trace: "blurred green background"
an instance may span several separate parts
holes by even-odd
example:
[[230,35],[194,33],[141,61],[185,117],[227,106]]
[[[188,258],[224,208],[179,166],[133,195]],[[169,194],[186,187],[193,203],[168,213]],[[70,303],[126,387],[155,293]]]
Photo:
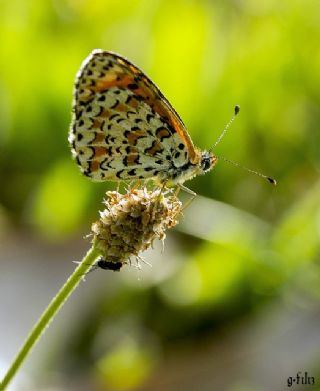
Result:
[[[82,176],[71,156],[67,141],[74,77],[83,59],[95,48],[115,51],[131,60],[155,82],[183,119],[196,145],[204,149],[213,144],[231,115],[235,104],[241,105],[241,113],[226,136],[216,149],[216,153],[276,178],[279,186],[274,187],[255,176],[222,162],[210,173],[186,184],[199,195],[186,211],[178,227],[168,233],[163,254],[160,245],[144,257],[153,266],[143,265],[141,271],[128,267],[121,273],[99,271],[89,275],[53,323],[15,382],[17,390],[203,390],[258,391],[288,389],[288,378],[307,371],[320,384],[320,147],[320,2],[316,0],[236,0],[232,1],[134,0],[111,1],[93,0],[71,0],[33,1],[12,0],[0,2],[0,230],[1,252],[0,277],[1,333],[0,364],[3,373],[32,324],[74,267],[71,261],[80,260],[90,244],[84,238],[98,214],[105,191],[115,187],[111,183],[97,184]],[[304,390],[306,386],[294,384],[294,389]]]

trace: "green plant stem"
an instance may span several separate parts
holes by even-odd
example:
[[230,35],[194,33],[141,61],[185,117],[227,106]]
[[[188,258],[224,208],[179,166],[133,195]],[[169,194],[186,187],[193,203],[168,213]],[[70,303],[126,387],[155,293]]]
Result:
[[31,351],[32,348],[38,340],[69,296],[75,289],[82,279],[83,276],[88,272],[95,261],[100,254],[93,244],[79,265],[71,275],[54,298],[52,300],[39,319],[31,331],[0,384],[0,391],[5,390],[8,385],[26,358]]

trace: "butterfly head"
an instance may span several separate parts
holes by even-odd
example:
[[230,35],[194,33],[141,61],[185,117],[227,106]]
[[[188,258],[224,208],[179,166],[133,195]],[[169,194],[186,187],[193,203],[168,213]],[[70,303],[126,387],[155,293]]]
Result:
[[200,167],[201,173],[204,174],[211,170],[217,162],[218,160],[216,156],[211,152],[205,151],[204,150],[201,154]]

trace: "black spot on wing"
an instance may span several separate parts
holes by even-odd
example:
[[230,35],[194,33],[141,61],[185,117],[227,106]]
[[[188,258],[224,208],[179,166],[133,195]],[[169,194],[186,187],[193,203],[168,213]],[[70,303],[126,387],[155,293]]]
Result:
[[132,84],[128,84],[128,88],[131,90],[135,90],[140,88],[139,87],[136,83],[130,83]]
[[117,113],[112,115],[109,117],[109,119],[110,121],[114,119],[115,118],[121,116]]
[[133,176],[137,175],[136,174],[136,170],[135,169],[131,169],[133,170],[128,171],[128,175]]
[[124,171],[125,170],[121,170],[117,172],[116,175],[119,179],[121,179],[121,175]]
[[153,114],[147,114],[146,117],[147,122],[150,122],[151,120],[152,118],[153,120],[154,116]]
[[117,98],[115,102],[110,108],[112,109],[117,108],[115,107],[119,104],[119,100]]

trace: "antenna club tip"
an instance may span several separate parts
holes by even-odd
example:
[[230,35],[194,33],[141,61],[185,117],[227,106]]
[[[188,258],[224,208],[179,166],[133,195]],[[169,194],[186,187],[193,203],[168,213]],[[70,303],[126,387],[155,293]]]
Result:
[[237,115],[240,111],[240,106],[238,105],[236,105],[234,109],[234,114]]
[[276,186],[277,185],[277,181],[275,179],[268,177],[267,176],[267,180],[272,184]]

